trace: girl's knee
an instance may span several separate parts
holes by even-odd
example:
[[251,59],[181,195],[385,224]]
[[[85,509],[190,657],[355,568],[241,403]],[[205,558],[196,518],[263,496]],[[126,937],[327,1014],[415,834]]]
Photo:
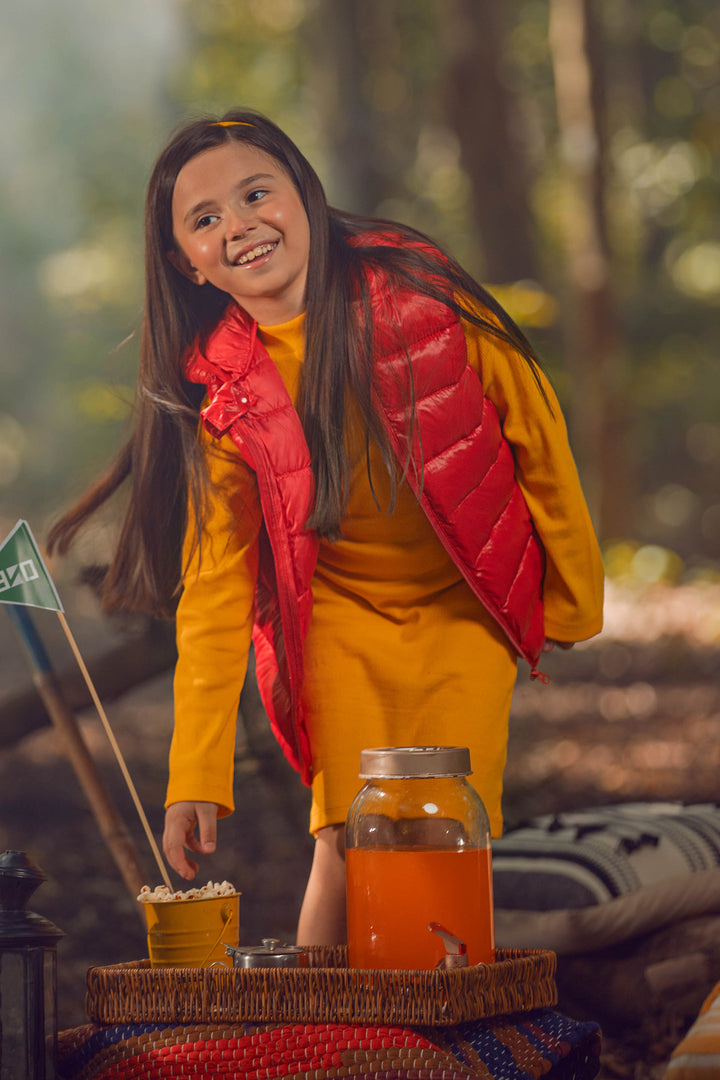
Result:
[[319,829],[316,835],[315,858],[341,859],[344,863],[345,853],[345,832],[344,825],[330,825]]

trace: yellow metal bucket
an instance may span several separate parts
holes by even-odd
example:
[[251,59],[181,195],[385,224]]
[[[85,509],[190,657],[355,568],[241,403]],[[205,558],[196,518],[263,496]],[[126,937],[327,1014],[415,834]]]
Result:
[[148,929],[148,947],[151,967],[205,967],[217,961],[232,967],[232,961],[226,954],[225,945],[239,946],[239,894],[227,896],[143,903]]

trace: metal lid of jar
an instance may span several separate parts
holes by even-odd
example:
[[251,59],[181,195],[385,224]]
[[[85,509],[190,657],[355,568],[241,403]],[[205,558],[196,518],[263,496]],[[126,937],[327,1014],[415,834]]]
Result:
[[470,752],[467,747],[412,746],[365,749],[361,753],[360,779],[388,779],[454,777],[463,777],[471,774]]

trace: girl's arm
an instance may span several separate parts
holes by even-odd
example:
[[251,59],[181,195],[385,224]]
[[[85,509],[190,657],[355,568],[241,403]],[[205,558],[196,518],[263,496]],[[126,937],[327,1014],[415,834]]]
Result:
[[[203,431],[199,437],[206,443],[211,490],[201,550],[194,549],[194,529],[191,522],[185,541],[183,590],[177,610],[177,635],[178,657],[174,679],[175,723],[170,753],[170,775],[165,807],[177,804],[216,804],[218,817],[233,812],[233,767],[238,705],[246,671],[253,620],[260,507],[254,474],[241,460],[229,437],[214,443]],[[166,842],[175,848],[184,842],[175,810],[167,820],[176,824]],[[204,809],[194,814],[200,824]]]
[[602,628],[604,570],[599,549],[568,440],[565,422],[554,391],[541,371],[540,378],[552,410],[545,403],[527,363],[511,346],[484,333],[470,324],[465,324],[469,361],[480,375],[485,393],[498,409],[505,437],[512,447],[516,463],[516,475],[546,553],[547,564],[544,585],[545,626],[546,638],[559,643],[570,643],[591,638]]

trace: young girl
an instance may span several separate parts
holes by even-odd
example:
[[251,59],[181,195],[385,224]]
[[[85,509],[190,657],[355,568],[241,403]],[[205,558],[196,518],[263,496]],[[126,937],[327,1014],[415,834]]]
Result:
[[317,842],[298,930],[300,944],[344,941],[344,820],[357,790],[360,750],[374,745],[469,745],[475,784],[498,835],[510,705],[518,655],[535,667],[543,650],[592,637],[601,627],[603,569],[556,399],[523,335],[493,299],[428,238],[402,225],[361,218],[329,208],[316,173],[291,141],[264,116],[234,109],[221,120],[197,120],[181,128],[160,157],[151,178],[146,207],[146,300],[134,433],[107,476],[51,530],[50,545],[64,551],[81,525],[127,478],[131,487],[118,547],[104,584],[104,605],[171,614],[178,592],[175,712],[164,840],[166,856],[179,875],[192,879],[199,866],[188,854],[214,851],[217,818],[231,813],[236,716],[251,640],[255,646],[258,684],[276,737],[312,792],[311,830]]

